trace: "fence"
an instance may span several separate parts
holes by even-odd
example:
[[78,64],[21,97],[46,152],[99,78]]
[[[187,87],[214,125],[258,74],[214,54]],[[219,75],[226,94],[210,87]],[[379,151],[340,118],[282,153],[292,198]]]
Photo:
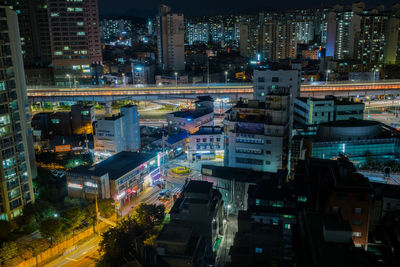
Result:
[[[73,247],[76,243],[84,239],[93,235],[94,234],[93,227],[91,227],[75,235],[69,239],[59,243],[38,254],[37,256],[23,261],[14,266],[17,267],[30,267],[40,265],[45,263],[52,259],[63,254],[69,250],[74,248]],[[98,229],[103,230],[109,227],[109,225],[101,221],[98,225]]]

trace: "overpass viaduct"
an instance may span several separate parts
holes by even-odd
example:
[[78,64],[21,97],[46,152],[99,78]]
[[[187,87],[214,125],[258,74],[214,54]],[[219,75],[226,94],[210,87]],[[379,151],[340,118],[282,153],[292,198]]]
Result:
[[[30,101],[35,102],[50,101],[48,102],[67,101],[83,101],[108,102],[120,100],[146,100],[169,99],[187,99],[194,98],[199,95],[210,95],[214,97],[229,97],[236,100],[241,97],[246,98],[251,98],[253,94],[253,84],[248,83],[238,84],[229,83],[229,84],[203,84],[168,86],[145,86],[93,87],[66,88],[48,87],[28,87],[27,93]],[[371,95],[400,94],[400,80],[385,80],[376,82],[349,82],[323,83],[301,84],[300,95],[306,97],[324,97],[325,95],[346,96],[367,96]]]

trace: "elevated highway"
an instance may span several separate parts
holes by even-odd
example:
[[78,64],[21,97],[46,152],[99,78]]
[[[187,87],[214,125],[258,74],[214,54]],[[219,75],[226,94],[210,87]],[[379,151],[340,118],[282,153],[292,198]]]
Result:
[[[253,94],[253,84],[249,83],[237,84],[229,83],[227,84],[196,84],[192,85],[164,86],[149,85],[143,86],[93,87],[66,88],[54,87],[29,86],[27,92],[29,100],[34,102],[45,101],[55,102],[60,101],[86,101],[107,102],[121,100],[146,100],[169,99],[187,99],[194,98],[199,95],[210,95],[214,97],[229,97],[237,101],[240,97],[247,98],[251,98]],[[321,82],[305,84],[301,85],[300,95],[306,97],[310,96],[319,97],[324,97],[325,95],[346,96],[363,96],[393,94],[394,95],[400,94],[400,80],[385,80],[377,82],[352,82],[348,81],[344,82],[326,83]]]

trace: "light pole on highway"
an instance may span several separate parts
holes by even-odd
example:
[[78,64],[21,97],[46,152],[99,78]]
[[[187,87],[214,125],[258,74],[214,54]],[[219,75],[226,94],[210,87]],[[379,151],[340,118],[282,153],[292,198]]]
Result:
[[224,72],[225,76],[225,84],[227,84],[227,78],[228,72],[226,71]]
[[328,82],[329,76],[329,72],[330,73],[332,72],[328,69],[326,72],[326,85]]
[[[379,74],[379,70],[380,69],[376,68],[374,70],[374,75],[373,80],[375,84],[376,81],[376,73],[378,72]],[[379,81],[379,76],[378,79]]]
[[175,75],[176,89],[178,86],[178,73],[176,72],[174,73]]
[[68,74],[66,76],[69,80],[69,85],[71,89],[72,87],[71,80],[71,76],[72,75]]

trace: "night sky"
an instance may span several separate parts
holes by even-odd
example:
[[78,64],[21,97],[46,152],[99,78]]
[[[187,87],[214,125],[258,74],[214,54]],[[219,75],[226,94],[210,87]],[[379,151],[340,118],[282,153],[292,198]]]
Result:
[[[250,0],[167,0],[163,1],[157,0],[99,0],[99,9],[101,17],[128,16],[146,17],[156,15],[158,4],[164,3],[172,6],[173,12],[181,12],[188,16],[203,15],[227,14],[250,11],[255,11],[268,8],[272,9],[281,10],[292,8],[332,6],[336,3],[341,4],[348,4],[352,2],[348,0],[327,1],[329,0],[296,0],[272,1]],[[400,2],[395,0],[364,0],[368,7],[373,7],[379,4],[385,5],[385,8],[390,8],[393,3]]]

